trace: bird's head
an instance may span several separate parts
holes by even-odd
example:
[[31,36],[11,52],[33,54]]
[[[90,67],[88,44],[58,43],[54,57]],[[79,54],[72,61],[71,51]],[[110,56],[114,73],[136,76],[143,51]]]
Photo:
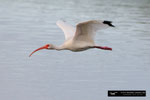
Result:
[[36,52],[37,51],[45,49],[53,49],[53,45],[51,44],[47,44],[33,51],[29,56],[29,57],[33,55],[32,54]]

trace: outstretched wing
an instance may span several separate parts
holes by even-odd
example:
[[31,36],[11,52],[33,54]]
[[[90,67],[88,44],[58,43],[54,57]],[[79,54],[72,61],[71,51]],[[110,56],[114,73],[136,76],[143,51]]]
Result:
[[98,30],[108,28],[110,26],[114,27],[111,23],[110,21],[106,21],[96,20],[89,20],[91,21],[82,22],[78,24],[77,23],[75,35],[73,39],[74,39],[75,42],[76,40],[79,41],[83,41],[90,42],[94,43],[94,38],[95,34]]
[[61,20],[57,21],[57,23],[56,24],[61,28],[64,33],[65,37],[65,41],[66,40],[70,38],[74,36],[73,35],[75,34],[75,28],[72,26],[68,24],[63,21],[59,21]]

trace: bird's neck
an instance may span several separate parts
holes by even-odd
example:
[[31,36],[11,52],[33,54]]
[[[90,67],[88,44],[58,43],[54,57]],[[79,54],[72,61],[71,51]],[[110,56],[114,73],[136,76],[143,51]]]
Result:
[[63,50],[65,49],[61,46],[58,46],[52,45],[52,49],[57,50]]

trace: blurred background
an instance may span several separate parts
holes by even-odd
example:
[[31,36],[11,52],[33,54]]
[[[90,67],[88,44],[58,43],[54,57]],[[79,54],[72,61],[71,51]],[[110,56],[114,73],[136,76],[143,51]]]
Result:
[[[150,0],[0,0],[0,77],[0,100],[109,100],[107,99],[116,100],[116,98],[107,97],[107,90],[120,90],[124,89],[131,90],[147,90],[147,97],[135,98],[119,98],[119,100],[147,100],[150,96],[150,48]],[[64,34],[58,27],[56,24],[56,20],[64,20],[68,23],[74,26],[81,21],[86,21],[91,19],[108,20],[113,21],[113,23],[116,27],[103,30],[97,33],[95,40],[96,43],[102,46],[108,46],[113,48],[113,51],[106,51],[95,49],[93,49],[81,52],[61,51],[45,50],[37,52],[30,58],[28,57],[31,52],[37,48],[49,43],[60,45],[64,40]]]

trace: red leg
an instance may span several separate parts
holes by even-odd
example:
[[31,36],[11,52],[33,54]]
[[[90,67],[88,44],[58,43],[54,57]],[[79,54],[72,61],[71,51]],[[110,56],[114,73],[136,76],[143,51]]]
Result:
[[105,47],[99,46],[94,46],[94,48],[96,48],[106,50],[112,50],[112,48],[104,46]]

